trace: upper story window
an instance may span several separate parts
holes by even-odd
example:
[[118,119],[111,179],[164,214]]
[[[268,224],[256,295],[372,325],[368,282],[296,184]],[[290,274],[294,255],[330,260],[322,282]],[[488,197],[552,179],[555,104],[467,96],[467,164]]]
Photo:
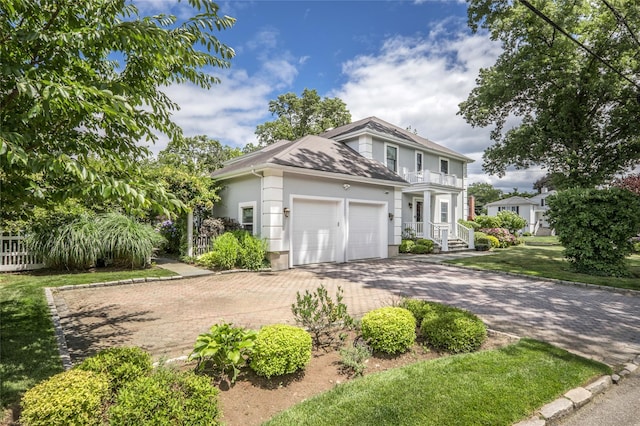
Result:
[[440,172],[444,174],[449,174],[449,161],[450,160],[441,158],[440,161]]
[[393,145],[385,144],[385,164],[391,171],[396,172],[398,171],[398,147]]
[[420,152],[416,152],[415,158],[416,164],[416,172],[421,172],[423,169],[423,154]]

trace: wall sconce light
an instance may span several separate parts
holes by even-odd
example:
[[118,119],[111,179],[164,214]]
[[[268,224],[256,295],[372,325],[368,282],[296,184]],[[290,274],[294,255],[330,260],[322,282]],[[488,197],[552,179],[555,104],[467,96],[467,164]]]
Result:
[[348,190],[349,189],[351,185],[347,183],[343,184],[343,186],[344,190]]
[[288,218],[290,214],[290,209],[286,207],[283,210],[284,217]]
[[389,220],[392,221],[393,221],[394,217],[394,214],[392,213],[388,213]]
[[409,202],[408,204],[409,208],[412,208],[413,206],[412,202]]

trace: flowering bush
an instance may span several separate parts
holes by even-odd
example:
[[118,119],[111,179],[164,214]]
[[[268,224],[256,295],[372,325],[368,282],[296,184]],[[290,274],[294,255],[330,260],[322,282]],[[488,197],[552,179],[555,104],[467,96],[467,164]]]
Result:
[[181,230],[174,221],[170,220],[166,220],[157,225],[156,229],[161,235],[165,237],[167,241],[162,249],[167,253],[179,253],[180,247],[181,234]]
[[489,236],[492,236],[498,239],[501,248],[505,248],[509,246],[517,244],[517,238],[506,229],[504,228],[484,228],[480,230],[480,231]]

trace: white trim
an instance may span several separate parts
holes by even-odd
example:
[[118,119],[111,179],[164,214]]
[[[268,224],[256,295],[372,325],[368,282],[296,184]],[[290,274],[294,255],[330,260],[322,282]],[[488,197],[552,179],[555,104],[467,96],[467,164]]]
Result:
[[[400,170],[399,163],[400,150],[398,146],[398,145],[393,144],[386,142],[384,144],[384,154],[383,152],[384,160],[384,164],[388,169],[397,174],[398,174]],[[396,170],[392,170],[390,169],[388,164],[387,163],[387,151],[388,147],[390,147],[395,148],[396,152],[396,157],[395,162]]]
[[244,208],[253,208],[252,234],[257,236],[257,225],[256,220],[258,212],[257,209],[257,201],[250,201],[248,202],[242,202],[238,203],[238,222],[244,226],[242,219],[243,219],[242,214]]
[[275,165],[263,165],[255,168],[251,167],[244,168],[228,175],[221,175],[213,177],[214,180],[222,181],[239,177],[250,175],[252,171],[258,172],[262,172],[266,170],[281,170],[284,172],[300,175],[321,177],[339,180],[349,180],[355,182],[386,186],[399,187],[410,187],[411,184],[403,182],[388,180],[363,177],[339,173],[297,168],[296,167]]

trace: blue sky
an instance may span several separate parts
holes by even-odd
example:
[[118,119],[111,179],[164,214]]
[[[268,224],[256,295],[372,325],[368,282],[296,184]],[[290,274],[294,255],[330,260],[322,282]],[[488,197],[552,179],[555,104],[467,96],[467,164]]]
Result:
[[[220,84],[207,91],[187,84],[168,87],[166,93],[182,107],[173,117],[188,136],[203,134],[232,146],[242,146],[255,140],[254,132],[257,125],[273,119],[268,110],[268,102],[287,92],[301,93],[305,88],[316,89],[321,96],[338,97],[345,102],[355,121],[373,115],[404,128],[410,126],[422,136],[476,159],[469,169],[469,182],[487,182],[507,192],[514,187],[531,192],[533,182],[543,174],[539,170],[511,171],[502,179],[485,175],[481,168],[483,150],[490,145],[489,129],[473,129],[457,114],[459,105],[472,89],[480,68],[492,66],[500,52],[500,45],[491,42],[486,34],[472,34],[466,25],[466,3],[462,1],[305,1],[243,0],[220,2],[221,14],[237,18],[236,25],[215,35],[237,53],[227,70],[214,69],[209,71],[222,79]],[[174,0],[132,0],[142,14],[171,13],[180,17],[185,9]],[[162,139],[151,149],[156,152],[165,147],[167,141]]]

